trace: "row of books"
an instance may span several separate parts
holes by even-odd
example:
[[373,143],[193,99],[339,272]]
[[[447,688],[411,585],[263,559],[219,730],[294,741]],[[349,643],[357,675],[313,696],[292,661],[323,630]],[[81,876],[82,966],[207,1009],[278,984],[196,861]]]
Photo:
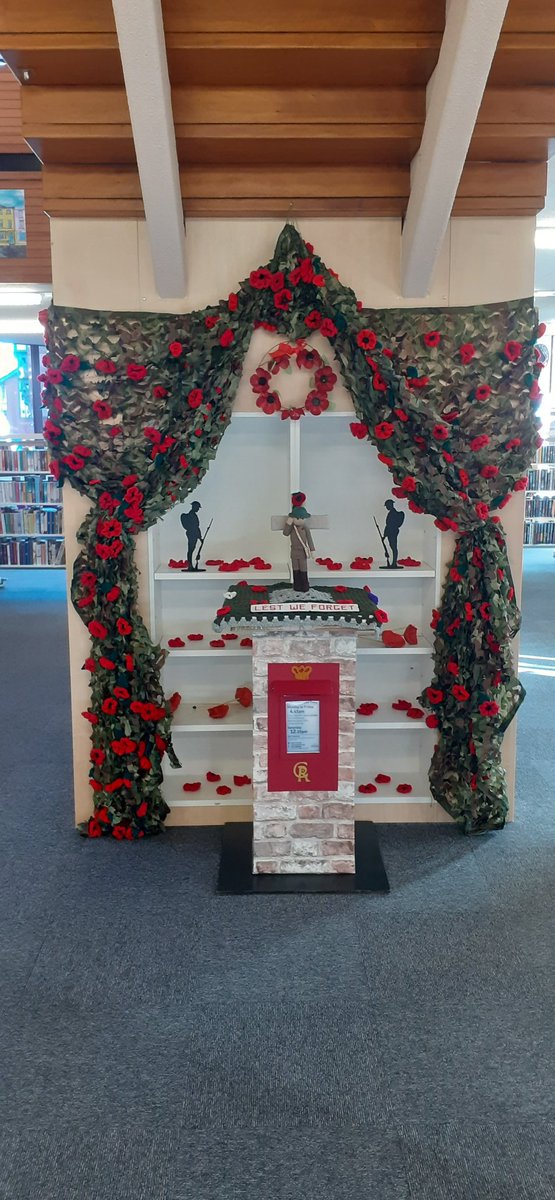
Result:
[[65,564],[65,551],[63,542],[51,541],[41,541],[37,539],[27,539],[23,538],[11,541],[0,541],[0,567],[5,566],[59,566]]
[[537,461],[539,463],[555,463],[555,443],[546,443],[538,450]]
[[526,520],[524,527],[524,545],[550,545],[555,543],[555,520],[551,520],[539,522],[531,520]]
[[43,534],[53,535],[62,534],[62,510],[58,508],[38,508],[36,509],[18,509],[0,510],[0,533],[17,535],[26,534]]
[[46,447],[28,446],[23,446],[15,448],[4,444],[0,444],[0,471],[16,472],[43,471],[48,471],[48,452]]
[[550,517],[555,516],[555,497],[536,495],[526,497],[526,506],[525,515],[528,518],[543,517]]
[[27,476],[22,478],[0,478],[0,504],[15,504],[19,503],[32,504],[40,504],[61,502],[61,492],[55,480],[44,476]]
[[554,468],[545,467],[547,468],[533,468],[528,471],[528,490],[532,491],[541,490],[555,490],[555,472]]

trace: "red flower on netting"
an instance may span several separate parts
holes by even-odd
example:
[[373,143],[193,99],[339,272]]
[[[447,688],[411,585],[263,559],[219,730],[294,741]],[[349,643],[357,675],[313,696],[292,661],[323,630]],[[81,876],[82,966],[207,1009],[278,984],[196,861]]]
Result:
[[476,452],[482,449],[489,444],[490,440],[489,435],[483,434],[475,437],[470,443],[470,447],[471,451]]
[[494,478],[498,475],[499,469],[496,465],[492,464],[487,464],[481,469],[480,474],[483,478],[487,479]]
[[134,382],[140,382],[146,377],[147,371],[147,367],[143,365],[134,363],[128,363],[126,369],[127,377]]
[[313,389],[307,396],[305,403],[306,410],[313,415],[318,415],[329,407],[329,401],[327,395]]
[[479,711],[482,716],[489,717],[496,716],[499,712],[499,705],[494,701],[484,701],[479,707]]
[[97,765],[102,765],[105,760],[105,751],[100,748],[95,748],[93,747],[90,752],[90,761]]
[[470,694],[466,688],[461,685],[457,684],[452,687],[451,691],[454,698],[460,702],[465,702],[470,698]]
[[126,636],[132,633],[132,625],[124,618],[118,618],[117,623],[117,629],[121,636]]
[[308,328],[316,330],[320,328],[323,320],[322,315],[318,310],[313,310],[303,319]]
[[459,673],[459,667],[457,663],[453,660],[449,660],[447,664],[447,671],[456,677]]
[[204,323],[207,329],[210,330],[214,328],[217,324],[219,319],[218,315],[206,316]]
[[270,414],[275,412],[281,409],[281,402],[279,396],[274,392],[266,392],[259,396],[256,402],[257,406],[261,408],[265,413]]
[[116,665],[114,661],[102,655],[99,659],[100,666],[107,670],[114,670]]
[[201,404],[203,400],[203,393],[201,389],[195,388],[188,394],[188,406],[194,409],[198,408]]
[[433,427],[432,434],[435,440],[441,441],[445,440],[449,437],[450,433],[448,426],[437,424]]
[[393,424],[384,421],[375,426],[374,431],[375,437],[379,440],[385,440],[391,437],[395,432],[395,428]]
[[114,414],[110,404],[102,400],[97,400],[93,403],[92,408],[99,420],[107,420]]
[[475,511],[478,517],[482,520],[486,520],[489,516],[490,511],[488,505],[480,501],[475,506]]
[[382,392],[387,391],[387,384],[380,372],[375,372],[372,378],[372,385],[375,391]]
[[79,370],[81,365],[79,356],[69,354],[65,356],[60,365],[60,370],[65,373],[73,373]]
[[288,311],[289,304],[293,297],[291,291],[285,287],[274,293],[274,304],[277,309],[283,311]]
[[102,374],[114,374],[118,371],[116,365],[112,360],[106,359],[98,359],[94,365],[95,372]]
[[476,353],[474,345],[471,343],[465,343],[459,347],[459,353],[461,360],[464,365],[468,365]]
[[371,351],[377,346],[377,339],[376,334],[371,330],[367,329],[363,329],[358,332],[356,337],[357,345],[362,349],[366,351]]
[[483,619],[487,620],[491,620],[491,605],[487,602],[482,602],[480,605],[480,613]]
[[440,689],[435,688],[431,687],[427,687],[426,692],[427,698],[430,704],[438,704],[442,702],[444,698],[444,692]]
[[183,352],[183,345],[180,341],[172,341],[169,345],[169,352],[171,356],[175,358],[180,357]]
[[528,481],[527,477],[517,480],[513,486],[513,491],[518,492],[526,489],[528,485]]
[[230,293],[228,297],[228,310],[231,312],[237,311],[239,300],[237,293]]
[[434,714],[431,714],[426,717],[425,722],[426,726],[431,729],[438,728],[439,724],[439,720],[438,716]]
[[219,342],[222,347],[228,347],[234,340],[235,335],[232,329],[228,328],[220,335]]
[[96,639],[104,640],[107,636],[108,631],[106,626],[101,622],[97,620],[91,620],[88,624],[89,633]]
[[431,331],[423,335],[423,340],[425,345],[430,348],[436,348],[440,345],[441,339],[441,335],[439,331],[435,330],[436,331]]
[[476,400],[480,401],[484,401],[488,399],[491,393],[491,387],[486,384],[481,384],[476,387],[474,394]]
[[402,491],[411,493],[415,491],[417,486],[416,479],[412,476],[406,476],[402,481],[400,485]]
[[108,696],[102,703],[101,707],[103,712],[108,715],[116,715],[118,705],[116,700]]
[[261,269],[250,272],[249,282],[252,287],[258,290],[263,290],[271,287],[273,275],[266,269],[261,267]]
[[352,436],[360,440],[366,438],[368,434],[368,428],[366,424],[359,422],[350,422],[350,429]]
[[337,335],[338,329],[332,320],[328,318],[324,318],[320,326],[320,331],[322,335],[331,338]]
[[269,382],[271,377],[269,372],[262,368],[258,368],[254,374],[250,378],[251,389],[256,393],[263,393],[267,391],[269,386]]
[[281,292],[285,286],[285,277],[283,271],[279,271],[272,274],[271,277],[270,288],[275,293]]
[[504,347],[503,353],[506,359],[510,362],[514,362],[518,360],[522,352],[522,344],[513,340],[509,340]]

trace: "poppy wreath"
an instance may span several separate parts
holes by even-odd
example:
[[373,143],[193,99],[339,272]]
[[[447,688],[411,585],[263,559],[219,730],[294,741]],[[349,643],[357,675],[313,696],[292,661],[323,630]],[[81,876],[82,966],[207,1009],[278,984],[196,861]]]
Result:
[[85,665],[92,689],[86,714],[92,737],[90,780],[94,812],[81,832],[130,840],[160,831],[168,811],[160,790],[164,753],[175,763],[170,736],[175,697],[164,698],[160,676],[165,651],[152,643],[138,611],[134,540],[176,503],[185,500],[202,480],[230,421],[234,397],[253,330],[262,327],[292,345],[316,329],[329,342],[355,406],[354,437],[372,442],[392,476],[395,494],[415,512],[431,513],[440,529],[456,534],[455,550],[435,625],[434,680],[421,699],[438,739],[430,776],[433,795],[469,833],[502,826],[508,807],[500,757],[501,736],[524,695],[512,669],[509,646],[519,621],[499,514],[512,493],[525,487],[526,470],[536,450],[539,359],[534,346],[538,333],[536,312],[528,300],[464,309],[367,311],[293,227],[285,225],[269,265],[256,269],[224,300],[201,311],[181,315],[113,313],[53,307],[45,314],[47,350],[41,377],[52,472],[61,486],[66,480],[90,501],[90,510],[77,535],[81,549],[73,570],[72,600],[92,639]]
[[[337,375],[315,347],[307,346],[305,338],[299,338],[291,345],[284,341],[269,351],[250,379],[251,388],[256,398],[256,404],[264,413],[269,414],[280,411],[282,419],[298,420],[307,412],[317,417],[329,407],[329,395],[337,381]],[[273,382],[276,375],[283,370],[290,372],[294,364],[298,369],[311,370],[310,387],[303,406],[282,406],[281,397]]]

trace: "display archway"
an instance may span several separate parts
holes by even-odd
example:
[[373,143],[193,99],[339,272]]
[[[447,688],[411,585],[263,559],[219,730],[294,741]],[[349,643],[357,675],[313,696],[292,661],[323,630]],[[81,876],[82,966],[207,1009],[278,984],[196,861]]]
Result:
[[395,492],[413,511],[433,514],[439,528],[456,533],[456,544],[439,612],[435,613],[434,679],[421,698],[437,724],[438,738],[430,773],[432,795],[469,833],[503,827],[508,801],[501,761],[501,738],[525,694],[512,668],[510,642],[520,623],[499,513],[512,493],[526,486],[525,473],[538,445],[539,357],[533,348],[538,335],[536,311],[529,299],[464,309],[366,310],[292,225],[285,225],[268,266],[256,269],[221,303],[184,315],[113,313],[52,307],[46,316],[45,401],[50,412],[45,424],[55,478],[68,482],[91,501],[91,510],[77,534],[81,549],[73,568],[72,600],[91,637],[91,653],[85,664],[91,679],[91,701],[84,718],[91,723],[91,781],[95,811],[82,832],[130,840],[160,831],[168,810],[161,793],[163,755],[171,750],[172,700],[163,696],[160,674],[165,652],[153,644],[138,612],[134,538],[197,488],[227,427],[251,334],[258,326],[291,341],[316,329],[332,346],[359,419],[350,426],[354,436],[372,441],[395,481]]

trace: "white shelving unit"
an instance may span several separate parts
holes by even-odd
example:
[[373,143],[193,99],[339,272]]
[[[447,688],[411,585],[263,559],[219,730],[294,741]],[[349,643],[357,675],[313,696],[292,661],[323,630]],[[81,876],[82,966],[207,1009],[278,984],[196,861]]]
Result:
[[[431,678],[430,615],[440,596],[441,538],[430,517],[407,513],[400,535],[400,558],[410,555],[422,565],[397,571],[378,569],[384,555],[372,518],[383,524],[385,500],[391,496],[391,477],[370,446],[352,438],[349,428],[352,412],[302,418],[300,436],[290,434],[291,423],[257,413],[234,416],[210,470],[192,498],[201,502],[201,529],[214,519],[202,559],[249,559],[259,554],[272,568],[264,570],[240,569],[234,574],[212,568],[194,574],[168,567],[168,561],[186,557],[186,541],[178,517],[190,504],[177,505],[149,533],[151,636],[169,650],[163,673],[166,694],[179,691],[184,699],[174,717],[173,734],[181,771],[165,766],[164,795],[173,811],[172,823],[194,823],[197,810],[212,810],[212,819],[225,821],[226,810],[252,804],[251,787],[233,785],[233,775],[252,775],[252,712],[233,702],[237,686],[251,683],[251,650],[239,642],[253,632],[246,627],[220,649],[209,644],[222,636],[211,627],[228,587],[244,578],[260,584],[290,577],[279,534],[270,531],[270,516],[288,511],[290,491],[299,485],[306,492],[309,511],[329,515],[329,530],[315,530],[316,555],[343,562],[339,572],[313,565],[310,580],[330,587],[348,581],[370,585],[391,618],[388,627],[402,632],[409,623],[418,628],[418,644],[389,649],[373,634],[360,634],[358,648],[357,699],[378,702],[378,710],[372,717],[356,716],[356,785],[371,783],[379,772],[391,775],[391,782],[370,795],[356,794],[360,814],[368,804],[432,805],[427,776],[436,736],[423,719],[413,720],[390,706],[398,699],[415,700]],[[372,570],[363,573],[348,567],[356,555],[373,555]],[[210,719],[207,709],[223,702],[231,706],[225,719]],[[207,783],[206,771],[219,773],[222,784]],[[201,782],[200,790],[183,792],[183,783]],[[168,640],[179,637],[186,645],[169,649]],[[409,795],[396,792],[402,783],[413,786]],[[230,794],[218,795],[217,786],[230,786]],[[203,634],[202,640],[188,641],[190,633]],[[295,459],[301,472],[296,483]],[[357,478],[351,493],[349,481]]]
[[540,546],[547,547],[555,545],[555,440],[547,440],[539,449],[534,463],[529,472],[529,487],[526,493],[526,502],[524,532],[524,543],[525,547]]
[[61,568],[65,567],[64,537],[62,527],[63,508],[57,487],[47,467],[47,449],[43,438],[0,439],[0,569]]

